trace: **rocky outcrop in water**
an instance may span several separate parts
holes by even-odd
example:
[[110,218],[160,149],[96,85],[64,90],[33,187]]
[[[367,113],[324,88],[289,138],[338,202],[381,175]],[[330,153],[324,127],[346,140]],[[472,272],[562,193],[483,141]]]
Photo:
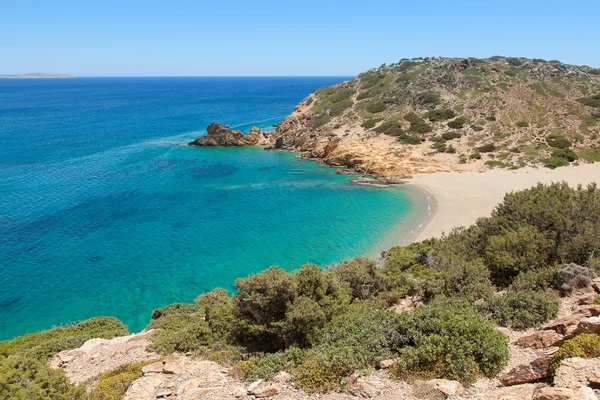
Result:
[[188,144],[189,146],[210,147],[235,147],[257,145],[267,145],[269,142],[269,138],[267,133],[256,127],[252,127],[249,134],[247,136],[238,130],[232,130],[229,126],[221,124],[217,122],[212,122],[207,128],[207,135],[198,138]]

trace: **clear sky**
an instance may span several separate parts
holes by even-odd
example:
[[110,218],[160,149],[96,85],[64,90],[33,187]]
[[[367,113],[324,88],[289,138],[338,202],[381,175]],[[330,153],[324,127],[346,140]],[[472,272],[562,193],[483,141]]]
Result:
[[428,1],[376,0],[320,0],[269,1],[213,0],[73,1],[1,0],[0,5],[0,72],[17,74],[30,72],[69,73],[81,76],[117,76],[308,75],[353,75],[381,64],[419,56],[484,57],[499,55],[551,59],[600,67],[600,0],[559,1],[517,0]]

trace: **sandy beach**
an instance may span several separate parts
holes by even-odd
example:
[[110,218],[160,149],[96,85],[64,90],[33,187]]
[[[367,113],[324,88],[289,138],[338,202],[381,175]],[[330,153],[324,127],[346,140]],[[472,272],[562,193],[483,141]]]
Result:
[[419,241],[432,237],[438,237],[444,232],[449,232],[454,227],[471,225],[480,217],[488,216],[497,204],[501,202],[506,193],[528,188],[540,183],[547,184],[553,182],[566,181],[569,185],[588,184],[596,181],[600,183],[600,163],[564,167],[553,170],[545,168],[526,168],[514,171],[504,170],[492,170],[484,172],[453,172],[415,175],[408,184],[426,192],[432,199],[432,208],[430,217],[417,234],[415,240]]

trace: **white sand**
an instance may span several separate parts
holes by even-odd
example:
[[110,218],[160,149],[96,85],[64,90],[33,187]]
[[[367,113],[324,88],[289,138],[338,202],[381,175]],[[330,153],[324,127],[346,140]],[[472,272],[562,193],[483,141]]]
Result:
[[506,193],[524,189],[534,186],[539,182],[547,184],[553,182],[565,181],[575,188],[579,183],[583,185],[597,181],[600,185],[600,163],[564,167],[553,170],[545,168],[526,168],[514,171],[502,170],[492,170],[484,172],[454,172],[416,175],[410,180],[410,184],[427,192],[432,198],[434,205],[431,216],[417,235],[416,240],[421,240],[431,237],[438,237],[444,232],[450,232],[453,227],[472,225],[479,217],[488,216],[498,203],[502,201]]

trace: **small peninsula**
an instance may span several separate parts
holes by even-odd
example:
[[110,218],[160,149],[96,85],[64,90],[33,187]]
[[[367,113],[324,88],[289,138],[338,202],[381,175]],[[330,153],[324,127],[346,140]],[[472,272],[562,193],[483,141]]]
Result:
[[75,78],[75,76],[68,74],[50,74],[39,72],[37,73],[28,73],[20,75],[16,74],[0,74],[0,79],[56,79]]

